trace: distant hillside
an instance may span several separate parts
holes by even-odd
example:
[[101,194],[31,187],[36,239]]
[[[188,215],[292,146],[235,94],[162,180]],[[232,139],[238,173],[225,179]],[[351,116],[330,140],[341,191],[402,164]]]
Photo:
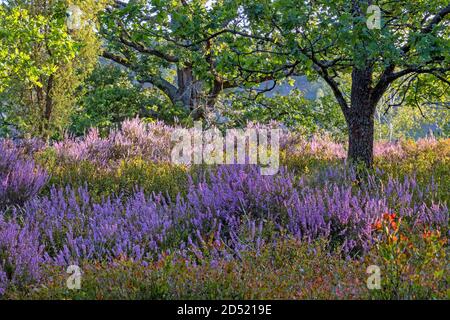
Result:
[[[295,76],[297,77],[292,77],[295,81],[294,85],[292,86],[286,81],[280,84],[270,91],[264,94],[268,97],[273,97],[277,95],[281,95],[284,96],[288,95],[291,91],[296,89],[302,91],[307,99],[314,100],[318,98],[323,90],[323,84],[316,82],[309,82],[305,76]],[[268,81],[261,84],[258,88],[262,90],[269,89],[273,86],[273,81]]]

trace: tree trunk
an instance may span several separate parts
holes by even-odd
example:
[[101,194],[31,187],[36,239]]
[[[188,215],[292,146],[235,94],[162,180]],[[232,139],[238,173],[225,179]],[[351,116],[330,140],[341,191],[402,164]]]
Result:
[[348,160],[354,163],[363,163],[367,167],[371,167],[373,163],[374,128],[374,119],[373,115],[359,114],[355,112],[347,119],[349,139],[348,144]]
[[202,82],[196,79],[195,78],[192,71],[192,67],[188,66],[181,69],[179,68],[177,71],[177,81],[178,85],[177,98],[177,102],[182,104],[183,108],[191,114],[195,120],[202,118],[204,111],[201,103],[202,99],[202,94],[203,86]]
[[212,87],[208,95],[206,106],[208,110],[214,110],[219,94],[222,92],[223,88],[223,83],[220,81],[216,79],[214,82]]
[[50,75],[47,85],[46,98],[45,109],[44,116],[44,120],[48,129],[50,122],[53,110],[53,93],[54,75]]
[[374,118],[376,105],[371,98],[371,88],[372,72],[371,68],[360,69],[354,68],[352,75],[351,108],[346,113],[346,119],[348,127],[349,140],[348,149],[348,158],[350,162],[357,163],[362,163],[368,168],[372,167],[373,163],[374,126]]

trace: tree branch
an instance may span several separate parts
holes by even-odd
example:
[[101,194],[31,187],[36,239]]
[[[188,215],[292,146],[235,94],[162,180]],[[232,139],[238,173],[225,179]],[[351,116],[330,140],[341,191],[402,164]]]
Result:
[[[174,102],[177,97],[177,88],[169,82],[161,77],[152,75],[148,75],[143,79],[138,81],[141,83],[150,83],[156,87],[161,90]],[[111,53],[107,51],[103,51],[102,57],[106,58],[132,70],[132,64],[125,58],[121,56]]]
[[128,68],[131,68],[131,63],[125,58],[119,55],[117,55],[107,51],[103,51],[101,55],[103,57],[107,59],[115,62]]

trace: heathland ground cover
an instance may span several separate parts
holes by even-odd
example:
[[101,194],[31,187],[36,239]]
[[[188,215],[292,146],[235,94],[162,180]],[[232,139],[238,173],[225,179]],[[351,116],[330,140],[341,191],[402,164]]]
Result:
[[[71,298],[75,299],[140,298],[172,299],[177,298],[448,298],[448,220],[450,140],[431,137],[417,141],[377,142],[375,146],[375,166],[370,170],[352,167],[345,162],[345,147],[324,135],[307,137],[292,131],[284,131],[281,138],[281,166],[278,174],[264,177],[254,165],[175,165],[170,162],[171,133],[175,128],[159,123],[145,124],[138,118],[123,123],[121,128],[102,138],[94,128],[83,138],[67,138],[51,145],[32,139],[19,141],[1,140],[0,148],[0,295],[5,298]],[[67,288],[67,267],[77,264],[82,272],[80,291]],[[380,288],[368,289],[368,266],[379,268]]]

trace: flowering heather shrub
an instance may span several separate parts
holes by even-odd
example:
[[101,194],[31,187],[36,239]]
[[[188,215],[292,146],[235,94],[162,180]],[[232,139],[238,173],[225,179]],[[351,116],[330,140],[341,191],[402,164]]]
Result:
[[[160,122],[146,124],[138,118],[123,121],[120,130],[111,131],[106,138],[102,138],[99,133],[98,129],[93,128],[82,138],[74,138],[66,137],[62,142],[56,142],[53,146],[59,161],[72,162],[77,162],[87,160],[104,166],[110,165],[111,161],[138,158],[151,162],[159,163],[164,162],[171,162],[171,152],[172,148],[171,135],[177,127],[172,127]],[[257,130],[264,129],[279,128],[279,124],[273,123],[266,125],[261,125],[253,123],[249,123],[248,128],[252,128]],[[281,146],[286,145],[290,134],[285,130],[281,134],[280,141]]]
[[299,156],[304,157],[308,156],[313,157],[329,160],[336,159],[344,159],[346,156],[346,151],[344,145],[336,142],[329,136],[325,135],[314,135],[309,139],[302,135],[293,133],[290,136],[286,145],[286,153],[290,156]]
[[[375,142],[375,162],[374,169],[371,174],[386,182],[393,177],[400,180],[407,179],[414,177],[415,182],[425,188],[432,185],[437,186],[442,186],[437,192],[436,200],[448,201],[448,188],[445,187],[450,179],[450,139],[436,139],[431,137],[424,139],[420,139],[417,143],[410,140],[400,141],[391,143],[379,141]],[[287,148],[281,154],[281,163],[297,174],[307,178],[318,185],[331,180],[339,183],[343,178],[346,184],[356,182],[356,175],[349,170],[345,160],[336,153],[328,158],[319,152],[311,154],[289,144]]]
[[[304,135],[293,133],[289,133],[285,143],[285,151],[291,157],[305,157],[309,156],[326,160],[341,159],[345,159],[347,155],[346,148],[343,144],[335,141],[329,136],[325,134],[319,135],[314,135],[308,139]],[[429,137],[420,139],[415,142],[411,140],[403,140],[391,142],[385,141],[375,141],[374,146],[374,156],[380,160],[396,161],[400,160],[404,160],[411,156],[430,151],[435,151],[450,156],[450,139],[444,139],[438,140],[433,136]]]
[[[375,165],[379,175],[389,175],[402,179],[413,176],[415,177],[415,182],[430,189],[432,185],[434,190],[427,190],[433,192],[435,199],[442,201],[449,201],[448,189],[448,181],[450,181],[450,170],[448,169],[450,165],[450,139],[443,139],[437,140],[433,138],[420,139],[417,143],[410,141],[403,141],[397,144],[397,148],[401,148],[402,157],[397,156],[391,157],[386,151],[386,156],[375,158]],[[437,189],[436,186],[442,186]]]
[[[32,157],[34,154],[43,150],[47,147],[47,145],[44,140],[37,138],[31,138],[27,139],[19,139],[14,141],[13,143],[20,152],[26,156]],[[11,140],[10,143],[12,143]]]
[[[17,228],[16,232],[34,235],[28,238],[27,247],[43,248],[41,259],[45,264],[64,266],[97,261],[112,262],[118,259],[127,259],[137,262],[150,263],[170,252],[200,262],[207,258],[212,260],[223,259],[230,261],[246,252],[259,252],[262,247],[276,243],[286,238],[293,238],[302,242],[311,243],[318,239],[326,239],[331,248],[335,248],[347,256],[361,255],[369,250],[376,239],[373,228],[374,223],[385,213],[395,208],[400,216],[412,226],[423,225],[446,233],[448,229],[448,210],[445,204],[435,203],[427,205],[425,192],[411,179],[406,181],[392,180],[386,184],[377,182],[354,191],[351,185],[328,183],[316,187],[307,185],[305,179],[298,180],[284,169],[276,176],[261,176],[255,166],[221,166],[207,173],[197,182],[191,182],[185,197],[179,196],[175,199],[167,199],[157,194],[148,197],[142,192],[137,192],[130,197],[117,196],[94,202],[86,188],[52,189],[50,196],[32,199],[21,208],[14,209],[9,224]],[[4,252],[11,252],[15,242],[6,242]],[[30,274],[34,274],[34,265],[25,264]],[[20,217],[22,227],[18,228],[17,217]]]
[[167,205],[161,200],[151,198],[147,199],[142,193],[136,193],[132,198],[125,200],[119,197],[105,200],[101,203],[92,202],[88,191],[81,188],[76,191],[68,188],[64,190],[53,189],[50,196],[28,202],[20,214],[24,216],[26,222],[35,225],[40,231],[40,241],[46,244],[45,261],[49,263],[63,266],[85,260],[109,260],[114,257],[126,256],[141,261],[145,259],[151,259],[153,254],[159,249],[158,244],[162,242],[172,225],[171,212]]
[[[105,138],[101,137],[98,130],[93,127],[84,138],[67,138],[60,142],[55,143],[51,149],[55,151],[57,163],[78,163],[84,161],[94,162],[96,166],[108,167],[116,165],[116,161],[138,158],[148,162],[161,163],[171,162],[171,135],[176,128],[166,125],[161,122],[146,124],[137,118],[124,122],[119,130],[114,130]],[[341,163],[347,156],[346,145],[335,141],[326,134],[318,134],[308,137],[300,132],[290,132],[284,129],[274,122],[267,125],[262,125],[255,123],[249,123],[247,128],[259,129],[278,128],[282,129],[280,138],[281,158],[283,164],[299,173],[308,173]],[[444,139],[438,140],[433,137],[427,137],[416,142],[405,140],[393,142],[376,141],[374,146],[375,160],[377,164],[395,174],[397,169],[396,162],[402,162],[404,169],[402,173],[410,175],[414,172],[416,168],[422,171],[430,170],[430,166],[439,165],[446,160],[447,166],[450,159],[450,139]],[[391,169],[386,167],[390,165],[396,167]]]
[[391,161],[398,160],[404,160],[411,156],[430,151],[438,151],[439,149],[443,149],[441,151],[448,154],[450,152],[449,145],[449,139],[445,139],[437,140],[434,136],[430,136],[425,138],[422,138],[416,141],[408,140],[403,140],[391,142],[385,141],[376,141],[374,145],[374,156],[382,159]]
[[95,128],[91,129],[85,137],[81,139],[67,137],[63,141],[53,144],[59,159],[69,161],[76,161],[87,160],[95,162],[99,164],[106,165],[109,161],[127,158],[140,157],[148,161],[161,162],[166,162],[170,161],[171,152],[170,143],[171,134],[174,128],[166,125],[161,122],[146,124],[137,118],[130,120],[124,121],[120,130],[114,130],[105,138],[100,137],[99,131]]
[[[279,246],[288,241],[308,246],[323,240],[326,250],[350,258],[366,258],[385,240],[375,227],[385,213],[396,212],[411,233],[427,228],[431,233],[448,234],[448,190],[450,150],[450,140],[423,139],[417,144],[406,141],[376,144],[376,168],[363,179],[359,178],[355,170],[345,165],[345,148],[324,136],[315,136],[308,140],[295,133],[283,133],[282,139],[284,167],[275,176],[261,176],[256,166],[240,166],[187,167],[175,166],[167,163],[170,159],[170,134],[174,128],[158,123],[147,125],[136,119],[125,122],[121,128],[103,139],[94,128],[84,139],[68,139],[44,149],[39,142],[19,144],[8,141],[0,143],[0,295],[14,287],[20,288],[39,281],[45,268],[64,270],[69,264],[115,266],[128,262],[139,269],[157,265],[167,257],[187,263],[200,273],[205,262],[209,267],[205,272],[218,283],[201,282],[206,286],[225,285],[217,276],[221,266],[232,266],[236,272],[247,272],[240,267],[251,266],[262,256],[274,258],[267,265],[273,266],[286,260],[286,256],[276,257]],[[36,196],[47,180],[46,174],[29,159],[31,154],[52,174],[51,187]],[[179,269],[191,278],[182,283],[185,289],[200,292],[198,297],[212,292],[188,285],[196,279],[193,272]],[[230,289],[223,297],[232,297],[236,286],[241,289],[239,297],[249,297],[250,292],[237,285],[238,279],[232,277]],[[281,291],[258,292],[257,297],[286,297],[287,291]],[[167,278],[171,274],[158,278],[161,285],[154,297],[167,289]],[[276,277],[266,273],[264,283],[271,283]],[[243,262],[249,254],[256,259],[247,265]],[[270,270],[284,277],[281,266]],[[352,289],[341,296],[361,295]],[[250,279],[260,272],[254,270],[245,274]],[[311,297],[301,290],[295,297]],[[315,256],[309,253],[311,265],[315,263]],[[358,264],[364,259],[348,259]],[[173,296],[184,296],[178,290]],[[286,284],[278,282],[278,289]],[[342,290],[334,286],[329,290]],[[256,289],[262,283],[254,283]],[[262,126],[249,124],[258,129]]]
[[2,140],[0,143],[0,209],[4,208],[11,205],[21,205],[27,200],[38,194],[42,187],[47,183],[48,177],[47,173],[39,167],[35,165],[34,161],[26,158],[21,152],[21,150],[7,142]]
[[295,134],[288,130],[285,125],[277,121],[273,120],[266,124],[263,124],[255,122],[248,122],[246,126],[247,129],[255,129],[258,134],[259,130],[263,130],[280,129],[279,134],[280,142],[279,140],[280,148],[284,149],[288,146],[293,143],[294,139],[293,140],[294,136],[298,136],[299,135],[295,133]]
[[43,248],[39,242],[39,230],[31,227],[22,227],[14,221],[8,222],[0,215],[0,297],[10,285],[18,287],[29,284],[40,279],[40,266]]

